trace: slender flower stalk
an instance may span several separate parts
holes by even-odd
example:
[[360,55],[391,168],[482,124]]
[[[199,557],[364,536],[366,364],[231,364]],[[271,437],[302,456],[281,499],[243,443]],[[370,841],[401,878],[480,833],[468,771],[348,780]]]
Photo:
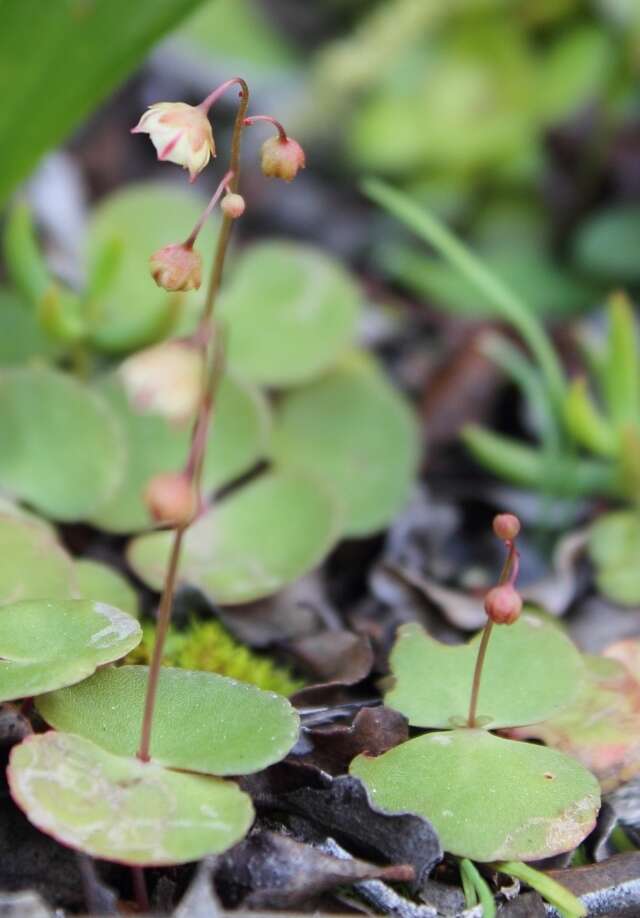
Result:
[[233,171],[229,169],[220,182],[206,207],[189,236],[184,243],[184,247],[188,249],[192,248],[202,228],[218,203],[223,193],[229,189],[230,182],[233,177]]
[[256,116],[251,116],[244,119],[244,123],[246,126],[250,126],[258,122],[266,122],[271,124],[276,127],[279,137],[279,141],[286,144],[289,139],[287,134],[281,122],[269,115],[258,115]]
[[[244,209],[244,201],[238,193],[241,141],[244,128],[255,121],[270,121],[279,132],[263,145],[262,172],[290,180],[304,164],[304,152],[297,142],[288,137],[282,125],[268,116],[247,117],[249,91],[246,81],[236,76],[217,87],[197,107],[186,106],[182,103],[154,106],[133,131],[149,133],[156,149],[169,140],[172,144],[173,161],[188,167],[193,178],[207,163],[194,160],[194,150],[199,151],[200,134],[206,134],[209,139],[206,152],[216,153],[207,113],[218,99],[232,86],[237,85],[240,91],[231,144],[229,168],[190,235],[182,245],[169,246],[152,256],[156,282],[167,280],[174,286],[167,289],[193,289],[199,285],[198,266],[188,260],[194,256],[193,246],[200,230],[225,191],[227,200],[214,254],[208,289],[200,322],[190,344],[200,350],[203,378],[187,460],[183,472],[155,483],[150,495],[157,516],[176,518],[173,540],[158,611],[158,619],[148,679],[138,756],[143,763],[149,761],[153,718],[165,641],[169,629],[182,545],[185,534],[202,504],[200,488],[203,465],[216,394],[223,368],[223,337],[220,329],[214,327],[214,310],[223,275],[223,270],[233,224]],[[271,172],[265,167],[265,150],[270,163]],[[190,513],[191,501],[196,509],[195,514]]]
[[[467,727],[472,728],[477,727],[477,709],[482,672],[487,650],[493,627],[499,621],[490,616],[483,630],[475,666],[472,684],[470,703],[467,721]],[[504,539],[507,555],[496,587],[488,593],[487,601],[497,591],[510,589],[520,604],[513,620],[518,617],[521,606],[521,601],[515,591],[515,583],[519,570],[519,554],[515,546],[515,537],[519,528],[519,524],[512,538]],[[497,516],[494,522],[494,530],[499,537],[503,536],[504,532],[501,526],[502,519]],[[491,607],[486,600],[485,607],[489,613]],[[507,619],[502,619],[502,623],[508,623]]]
[[[192,433],[190,449],[184,471],[191,481],[200,502],[200,482],[208,432],[216,390],[223,369],[222,336],[214,334],[213,313],[223,274],[224,263],[234,219],[225,214],[218,237],[204,310],[196,336],[208,365],[205,376],[200,403]],[[153,719],[159,678],[166,638],[169,629],[183,538],[190,524],[176,526],[159,606],[152,658],[150,663],[138,756],[143,763],[149,761]],[[224,190],[236,192],[238,187],[241,139],[249,98],[248,86],[244,80],[238,78],[223,84],[201,103],[207,110],[224,91],[236,82],[240,85],[240,99],[232,139],[230,167],[212,198],[217,200]],[[210,203],[207,209],[210,214],[215,204]]]
[[226,92],[230,88],[234,85],[240,86],[240,97],[242,98],[243,94],[247,94],[247,87],[245,81],[241,78],[235,77],[227,80],[211,92],[197,107],[206,115],[211,108]]

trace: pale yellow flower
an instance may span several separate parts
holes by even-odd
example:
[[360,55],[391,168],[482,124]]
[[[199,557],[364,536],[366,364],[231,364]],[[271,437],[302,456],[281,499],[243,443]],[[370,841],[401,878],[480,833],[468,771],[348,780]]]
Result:
[[132,129],[132,133],[147,133],[157,151],[159,160],[172,162],[182,166],[189,171],[191,182],[206,167],[211,156],[215,156],[215,145],[211,125],[206,115],[201,108],[180,102],[163,102],[152,105],[142,116],[138,124]]

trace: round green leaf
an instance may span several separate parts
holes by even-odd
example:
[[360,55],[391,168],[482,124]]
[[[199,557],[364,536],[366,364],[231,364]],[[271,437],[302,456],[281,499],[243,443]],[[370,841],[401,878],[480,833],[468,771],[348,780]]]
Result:
[[138,600],[136,592],[123,575],[108,565],[92,559],[83,558],[76,561],[74,570],[77,587],[77,592],[80,598],[88,599],[106,603],[124,611],[133,617],[139,617]]
[[65,374],[54,370],[25,368],[0,371],[0,428],[4,442],[0,454],[0,487],[55,519],[70,521],[86,518],[114,492],[122,476],[124,459],[121,430],[107,404],[99,395]]
[[635,283],[640,281],[640,262],[637,256],[640,239],[640,206],[618,206],[601,211],[583,224],[576,237],[575,244],[576,259],[580,267],[591,274],[600,277],[604,280],[621,284],[628,282]]
[[596,580],[599,590],[608,598],[623,605],[636,606],[640,601],[640,571],[637,564],[637,560],[640,554],[640,514],[631,510],[604,514],[594,523],[590,530],[588,545],[589,554],[596,569]]
[[[224,604],[243,603],[271,594],[315,567],[331,549],[340,531],[340,518],[333,501],[323,488],[300,474],[289,471],[275,471],[260,476],[216,504],[189,528],[184,540],[179,572],[180,580],[201,589],[212,601]],[[140,578],[154,589],[161,589],[173,539],[172,532],[157,532],[138,537],[131,542],[128,551],[129,562]]]
[[[109,501],[101,507],[92,520],[96,525],[108,531],[123,533],[149,528],[152,522],[142,496],[145,487],[151,477],[160,472],[179,470],[186,460],[191,434],[190,426],[178,427],[159,415],[139,412],[132,408],[117,377],[111,376],[104,381],[100,390],[121,423],[125,435],[126,457],[123,480]],[[264,450],[269,424],[269,411],[266,401],[257,390],[227,374],[222,380],[218,391],[203,473],[203,488],[208,491],[220,487],[249,470],[259,459]]]
[[[206,672],[163,667],[160,675],[150,747],[152,760],[162,765],[208,774],[229,775],[255,772],[283,758],[296,742],[299,724],[298,714],[284,697],[229,678]],[[47,722],[58,729],[86,737],[111,752],[122,755],[134,755],[139,745],[148,674],[148,667],[128,665],[103,669],[77,687],[50,693],[37,699],[38,710]]]
[[104,603],[81,600],[46,600],[42,599],[18,602],[3,607],[0,613],[0,701],[29,697],[76,683],[93,674],[97,667],[123,657],[141,641],[142,631],[137,621],[125,613]]
[[[547,719],[569,704],[578,692],[583,677],[584,665],[578,650],[556,625],[526,612],[514,625],[494,626],[487,650],[480,687],[477,715],[483,726],[490,729],[527,724]],[[412,725],[431,728],[452,726],[467,718],[474,670],[481,634],[476,635],[470,643],[456,646],[446,645],[434,640],[416,622],[401,627],[389,660],[396,684],[385,696],[385,703],[405,715]]]
[[62,843],[92,856],[129,865],[156,866],[184,863],[226,850],[242,838],[251,826],[254,814],[250,798],[233,783],[213,778],[172,772],[156,764],[112,755],[85,739],[67,734],[50,732],[29,737],[13,748],[7,773],[13,799],[35,826]]
[[272,386],[286,386],[311,379],[331,366],[350,344],[355,332],[360,296],[356,286],[337,261],[319,250],[293,243],[280,241],[257,244],[247,249],[234,267],[233,275],[221,298],[219,308],[229,327],[228,355],[230,363],[249,379]]
[[405,743],[376,758],[360,755],[351,763],[350,772],[365,783],[376,805],[390,812],[412,812],[425,817],[433,824],[445,851],[481,862],[505,860],[536,860],[574,849],[593,828],[600,803],[598,782],[581,764],[559,752],[534,745],[499,738],[482,730],[461,729],[427,734]]
[[0,606],[20,600],[46,597],[63,599],[77,596],[75,574],[72,560],[56,540],[54,534],[40,522],[6,510],[4,506],[0,512]]
[[273,454],[282,465],[301,468],[329,486],[345,511],[345,535],[362,536],[382,529],[394,516],[406,501],[418,465],[419,451],[416,423],[405,401],[374,366],[358,355],[353,355],[351,359],[318,380],[289,394],[281,403],[274,428]]
[[[114,248],[116,253],[109,281],[94,305],[95,321],[93,335],[94,345],[110,352],[128,351],[164,336],[173,326],[185,301],[185,294],[169,294],[156,285],[149,272],[149,257],[163,245],[186,239],[206,204],[198,195],[179,186],[162,182],[149,182],[130,185],[105,199],[94,210],[89,230],[90,274],[95,271],[105,247]],[[212,252],[215,238],[215,221],[210,221],[202,228],[197,247],[204,253]]]
[[12,291],[0,288],[0,367],[18,366],[34,359],[54,359],[60,354],[60,346],[49,337],[40,326],[35,312],[31,305],[23,301]]

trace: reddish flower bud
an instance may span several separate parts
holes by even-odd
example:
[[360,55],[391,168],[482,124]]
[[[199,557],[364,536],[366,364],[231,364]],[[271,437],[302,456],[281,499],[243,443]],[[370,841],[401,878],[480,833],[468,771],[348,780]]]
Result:
[[198,500],[193,484],[183,473],[175,472],[157,474],[148,483],[144,492],[144,501],[151,515],[155,521],[163,525],[182,526],[189,524],[196,514],[198,509]]
[[243,197],[236,193],[228,193],[223,199],[220,205],[221,209],[225,215],[233,219],[239,218],[245,212],[245,201]]
[[521,527],[519,519],[515,515],[508,513],[503,513],[495,516],[493,520],[493,531],[498,538],[505,541],[512,541],[518,536]]
[[150,256],[149,261],[151,274],[157,285],[170,292],[187,291],[198,289],[201,283],[202,265],[202,258],[198,252],[184,244],[170,244],[160,249]]
[[484,606],[487,616],[496,624],[512,624],[519,618],[522,608],[522,599],[513,586],[508,583],[492,588],[485,597]]
[[267,177],[279,178],[289,182],[294,179],[298,171],[305,167],[305,155],[301,145],[291,138],[282,139],[277,135],[266,140],[262,147],[261,167],[263,174]]

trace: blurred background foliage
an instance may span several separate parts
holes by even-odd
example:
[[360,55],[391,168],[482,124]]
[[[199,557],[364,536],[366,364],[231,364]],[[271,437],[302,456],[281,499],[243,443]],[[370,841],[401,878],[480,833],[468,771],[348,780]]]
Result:
[[[217,82],[238,73],[252,84],[252,111],[275,111],[307,151],[307,169],[289,189],[262,180],[256,160],[262,129],[249,132],[243,144],[243,188],[250,203],[229,266],[226,302],[238,312],[231,361],[253,385],[286,387],[329,367],[337,374],[347,341],[374,349],[391,375],[420,405],[432,476],[442,472],[465,421],[480,421],[512,439],[487,440],[468,432],[467,444],[480,463],[523,487],[572,495],[620,497],[610,458],[615,452],[631,468],[640,438],[635,432],[594,455],[594,429],[602,403],[594,373],[576,389],[569,380],[591,369],[584,339],[608,346],[604,304],[614,289],[624,287],[632,305],[640,289],[640,6],[637,0],[327,0],[136,0],[64,0],[47,6],[36,0],[0,0],[4,16],[0,39],[0,85],[8,88],[0,116],[0,204],[27,198],[29,206],[7,207],[0,284],[0,366],[13,368],[39,360],[98,375],[136,349],[192,329],[201,299],[164,296],[148,280],[145,255],[188,229],[202,203],[181,186],[177,171],[157,166],[152,149],[127,133],[145,106],[162,98],[198,102]],[[572,418],[560,417],[518,344],[486,335],[504,316],[492,296],[433,248],[359,192],[371,175],[389,182],[409,201],[448,225],[493,277],[554,334],[559,377],[566,370]],[[325,328],[313,333],[310,350],[295,346],[305,365],[296,380],[279,379],[296,328],[269,337],[286,305],[302,302],[317,285],[319,273],[326,279]],[[229,95],[215,108],[214,125],[219,151],[227,150],[236,101]],[[500,367],[481,370],[466,345],[479,330],[485,337],[479,351]],[[197,187],[205,195],[225,165],[223,151],[215,168],[202,176]],[[242,305],[262,299],[269,321],[254,335],[260,319]],[[416,451],[408,436],[405,482]],[[342,314],[336,330],[331,327],[333,306]],[[531,440],[542,441],[543,453],[529,450]]]

